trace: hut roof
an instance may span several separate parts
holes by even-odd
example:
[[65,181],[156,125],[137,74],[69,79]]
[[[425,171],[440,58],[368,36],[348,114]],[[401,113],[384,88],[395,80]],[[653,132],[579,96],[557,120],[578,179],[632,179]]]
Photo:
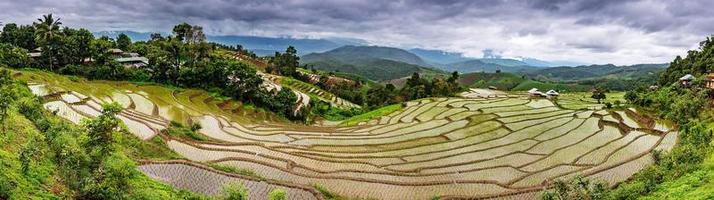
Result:
[[679,80],[682,81],[690,81],[694,80],[694,76],[690,74],[686,74],[686,75],[680,78]]

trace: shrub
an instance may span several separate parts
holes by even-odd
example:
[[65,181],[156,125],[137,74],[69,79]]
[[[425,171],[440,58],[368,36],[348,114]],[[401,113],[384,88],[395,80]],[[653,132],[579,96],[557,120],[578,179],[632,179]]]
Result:
[[273,189],[269,194],[269,200],[286,200],[286,192],[284,190],[280,189]]
[[248,198],[248,194],[247,190],[242,184],[238,183],[229,183],[224,186],[221,193],[220,198],[220,199],[227,200],[247,200]]

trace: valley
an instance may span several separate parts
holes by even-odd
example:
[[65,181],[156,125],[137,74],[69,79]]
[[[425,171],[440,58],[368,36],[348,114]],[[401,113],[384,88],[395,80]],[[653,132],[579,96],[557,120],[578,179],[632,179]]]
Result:
[[[73,80],[46,73],[17,70],[12,76],[29,83],[33,93],[45,97],[45,106],[62,117],[76,123],[83,119],[96,117],[101,110],[100,103],[119,102],[126,110],[118,115],[131,133],[144,140],[159,137],[185,160],[140,161],[139,169],[151,177],[191,191],[216,195],[220,186],[230,180],[242,182],[256,199],[266,195],[270,188],[283,188],[290,197],[297,199],[321,198],[312,185],[319,185],[332,192],[351,197],[398,199],[407,194],[416,198],[429,198],[436,195],[445,199],[470,197],[463,194],[480,194],[472,197],[490,197],[515,195],[519,198],[535,198],[546,184],[555,179],[580,174],[615,185],[652,162],[650,151],[671,149],[676,140],[678,132],[662,124],[641,124],[636,120],[639,116],[634,110],[606,111],[590,102],[568,97],[554,102],[546,99],[532,99],[517,93],[496,95],[488,98],[428,98],[407,102],[402,109],[354,126],[309,126],[292,124],[266,116],[260,119],[237,108],[225,107],[230,102],[214,100],[204,92],[191,90],[181,91],[155,86],[116,82]],[[170,121],[186,124],[201,124],[200,132],[212,141],[201,141],[178,138],[162,133]],[[256,176],[244,176],[217,171],[208,165],[224,165],[252,171]],[[561,103],[568,107],[582,105],[595,109],[577,110],[562,108]]]

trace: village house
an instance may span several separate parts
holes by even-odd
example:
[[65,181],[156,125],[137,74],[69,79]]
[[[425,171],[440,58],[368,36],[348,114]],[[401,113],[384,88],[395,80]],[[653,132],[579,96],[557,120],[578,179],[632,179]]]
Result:
[[550,91],[546,92],[547,97],[550,98],[555,98],[559,96],[559,93],[554,90],[548,90]]
[[528,93],[531,97],[546,97],[546,94],[540,91],[537,88],[533,88],[529,90]]
[[710,73],[703,79],[705,86],[706,87],[712,89],[714,89],[714,73]]
[[143,67],[147,65],[148,65],[148,59],[144,57],[123,57],[121,58],[114,59],[121,64],[125,67],[130,68],[136,68]]
[[41,54],[42,50],[40,47],[36,48],[29,52],[28,55],[30,58],[35,59],[40,57],[42,53]]
[[109,49],[109,53],[111,53],[111,56],[114,58],[119,58],[123,57],[124,53],[124,51],[120,49]]
[[694,81],[694,76],[690,74],[686,74],[686,75],[680,78],[679,81],[680,81],[682,85],[687,87],[691,85],[692,81]]

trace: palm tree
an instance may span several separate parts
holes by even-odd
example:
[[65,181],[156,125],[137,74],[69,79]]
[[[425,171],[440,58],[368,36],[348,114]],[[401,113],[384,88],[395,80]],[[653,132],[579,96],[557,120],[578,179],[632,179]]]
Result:
[[42,18],[38,18],[34,25],[36,28],[36,40],[43,44],[43,51],[48,53],[50,69],[53,70],[54,57],[53,53],[54,49],[53,50],[54,43],[61,33],[60,28],[63,22],[60,22],[60,18],[54,19],[52,14],[42,15]]

